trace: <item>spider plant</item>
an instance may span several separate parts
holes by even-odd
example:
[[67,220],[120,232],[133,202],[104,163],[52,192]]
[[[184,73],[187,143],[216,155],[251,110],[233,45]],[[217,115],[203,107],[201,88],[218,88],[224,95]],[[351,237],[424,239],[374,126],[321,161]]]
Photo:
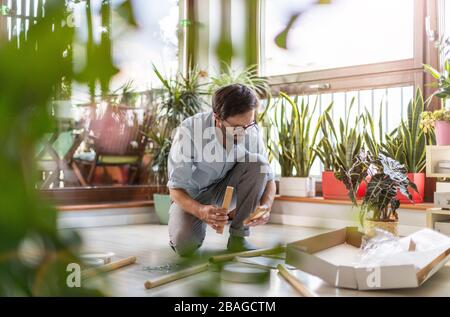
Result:
[[[311,167],[317,157],[316,146],[316,141],[324,115],[319,116],[318,122],[314,122],[314,115],[317,110],[317,102],[311,107],[303,98],[299,104],[298,96],[293,99],[286,94],[281,92],[277,101],[272,106],[274,109],[274,116],[269,120],[274,128],[276,137],[268,140],[268,149],[272,156],[277,159],[281,167],[281,177],[288,177],[292,176],[301,177],[308,177],[310,172]],[[324,112],[328,113],[331,107]]]
[[235,71],[228,65],[225,66],[225,71],[220,73],[220,75],[210,78],[209,92],[210,94],[217,89],[231,84],[241,84],[245,85],[249,87],[256,92],[259,97],[265,97],[269,95],[270,89],[267,78],[262,77],[258,76],[257,65],[252,65],[241,71]]
[[110,100],[112,105],[124,105],[130,107],[136,106],[136,103],[139,95],[135,90],[134,81],[132,80],[128,80],[127,82],[111,93]]

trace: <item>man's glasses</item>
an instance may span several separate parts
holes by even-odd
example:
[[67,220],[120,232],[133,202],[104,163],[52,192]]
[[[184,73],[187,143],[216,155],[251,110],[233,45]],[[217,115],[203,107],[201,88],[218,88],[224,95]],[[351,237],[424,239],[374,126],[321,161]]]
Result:
[[245,135],[246,131],[251,128],[257,126],[257,124],[256,120],[254,120],[250,123],[246,125],[242,126],[232,126],[230,123],[215,116],[215,117],[221,121],[226,123],[226,128],[233,128],[232,133],[233,135],[237,136],[241,136]]

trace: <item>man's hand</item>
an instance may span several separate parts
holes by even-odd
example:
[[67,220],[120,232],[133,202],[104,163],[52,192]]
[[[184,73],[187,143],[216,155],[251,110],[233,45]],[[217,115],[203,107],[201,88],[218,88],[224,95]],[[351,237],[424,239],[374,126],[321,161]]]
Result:
[[266,224],[269,221],[270,217],[270,208],[266,205],[262,205],[257,207],[254,213],[265,211],[265,213],[259,217],[251,219],[246,225],[250,227],[260,225]]
[[200,206],[198,214],[199,214],[199,218],[210,226],[215,230],[226,225],[228,220],[227,210],[223,208],[212,205],[204,205]]

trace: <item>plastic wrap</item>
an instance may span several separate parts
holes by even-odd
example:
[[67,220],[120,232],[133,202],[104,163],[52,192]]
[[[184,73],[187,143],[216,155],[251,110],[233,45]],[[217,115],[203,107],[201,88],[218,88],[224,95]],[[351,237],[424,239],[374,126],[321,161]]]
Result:
[[375,235],[371,238],[364,237],[361,246],[361,254],[359,266],[369,266],[400,265],[411,264],[418,268],[422,268],[432,261],[450,247],[450,238],[430,229],[423,229],[407,237],[399,238],[384,230],[375,229]]

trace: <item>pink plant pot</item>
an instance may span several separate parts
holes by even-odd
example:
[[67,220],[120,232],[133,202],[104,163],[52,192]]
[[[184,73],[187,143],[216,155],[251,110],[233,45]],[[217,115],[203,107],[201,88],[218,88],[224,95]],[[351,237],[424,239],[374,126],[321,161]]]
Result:
[[435,124],[436,143],[440,146],[450,145],[450,123],[449,123],[445,121],[436,121]]

